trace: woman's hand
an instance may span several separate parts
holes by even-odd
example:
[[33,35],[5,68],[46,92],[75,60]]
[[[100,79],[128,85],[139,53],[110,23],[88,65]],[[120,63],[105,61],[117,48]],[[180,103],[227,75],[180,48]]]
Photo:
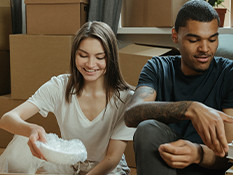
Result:
[[171,167],[173,168],[182,169],[194,163],[198,164],[200,162],[202,154],[201,156],[199,149],[199,145],[186,140],[179,140],[177,141],[160,145],[159,150],[160,155],[165,162]]
[[31,135],[30,133],[28,144],[31,151],[34,156],[40,159],[46,160],[45,158],[38,148],[35,143],[37,141],[46,142],[46,138],[45,137],[46,133],[43,127],[33,124],[32,124],[31,128],[32,126]]

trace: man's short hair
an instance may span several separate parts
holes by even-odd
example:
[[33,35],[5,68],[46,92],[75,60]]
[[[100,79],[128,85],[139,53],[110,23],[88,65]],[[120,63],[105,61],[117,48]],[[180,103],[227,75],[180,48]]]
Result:
[[204,0],[193,0],[186,2],[179,11],[175,22],[175,29],[177,33],[179,29],[179,27],[185,27],[188,20],[194,20],[202,22],[209,22],[213,20],[213,19],[217,19],[219,26],[219,18],[218,14],[214,8],[207,2]]

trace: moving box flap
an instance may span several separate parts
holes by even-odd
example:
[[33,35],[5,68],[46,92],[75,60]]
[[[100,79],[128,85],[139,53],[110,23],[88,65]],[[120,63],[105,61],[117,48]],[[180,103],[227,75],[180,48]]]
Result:
[[142,56],[146,56],[150,57],[163,55],[164,54],[172,50],[171,48],[164,48],[153,46],[148,46],[133,44],[131,44],[127,46],[121,49],[120,48],[120,53],[127,54],[131,54],[133,53],[135,55]]
[[164,48],[153,46],[148,46],[142,45],[132,44],[120,49],[119,54],[119,64],[121,72],[123,77],[126,82],[133,86],[136,86],[137,84],[140,73],[143,67],[149,59],[150,59],[154,56],[160,56],[166,54],[173,50],[170,48]]

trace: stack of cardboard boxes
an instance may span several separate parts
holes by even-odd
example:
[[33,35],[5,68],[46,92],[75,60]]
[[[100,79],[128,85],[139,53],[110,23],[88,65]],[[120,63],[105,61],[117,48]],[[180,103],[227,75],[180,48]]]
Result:
[[[86,22],[87,18],[88,0],[51,0],[47,1],[41,0],[25,0],[26,10],[26,26],[27,34],[11,34],[9,37],[10,31],[9,29],[6,38],[8,39],[8,43],[5,43],[6,51],[8,48],[8,52],[4,51],[5,56],[8,62],[4,63],[10,67],[8,74],[8,79],[11,84],[11,94],[0,96],[0,116],[27,100],[39,87],[49,80],[52,76],[56,76],[60,74],[69,73],[69,67],[72,43],[74,35],[82,24]],[[43,118],[39,113],[29,119],[29,121],[43,126],[48,134],[50,132],[60,134],[55,117],[52,113],[49,113],[48,118]],[[1,130],[0,131],[0,147],[6,147],[13,135]],[[10,0],[1,0],[0,4],[4,1],[8,1],[8,17],[7,22],[11,25],[10,12]],[[2,39],[0,39],[0,49],[2,46]],[[0,58],[1,63],[0,66],[2,66],[2,55]],[[4,26],[8,23],[4,22],[2,26]],[[3,12],[0,9],[0,14]],[[10,59],[9,56],[9,49],[10,51]],[[0,18],[0,24],[1,22],[1,16]],[[1,33],[1,27],[0,29],[0,35]],[[9,39],[10,41],[10,47],[9,45]],[[2,84],[3,80],[0,81]]]

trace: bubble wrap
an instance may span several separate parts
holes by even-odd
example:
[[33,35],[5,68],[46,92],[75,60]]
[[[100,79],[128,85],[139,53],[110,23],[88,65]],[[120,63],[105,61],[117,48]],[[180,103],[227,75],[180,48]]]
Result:
[[58,164],[67,164],[71,165],[76,163],[79,162],[84,162],[87,158],[87,153],[86,149],[84,145],[80,140],[76,139],[70,140],[66,140],[59,138],[56,134],[50,133],[46,135],[46,138],[47,142],[45,143],[38,141],[36,143],[37,147],[39,148],[41,152],[47,160],[47,161]]

